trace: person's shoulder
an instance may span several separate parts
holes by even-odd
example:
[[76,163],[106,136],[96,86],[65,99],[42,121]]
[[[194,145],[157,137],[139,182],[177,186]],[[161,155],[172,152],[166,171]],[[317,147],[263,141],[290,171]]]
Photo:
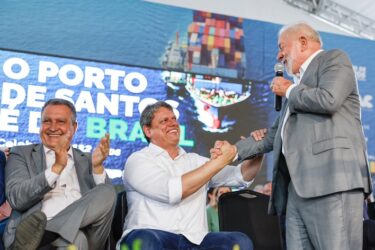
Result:
[[88,159],[91,160],[91,153],[85,152],[84,152],[81,150],[77,148],[72,147],[74,148],[72,148],[73,154],[75,156],[80,156]]
[[38,151],[36,150],[42,149],[42,144],[29,144],[27,145],[21,145],[12,147],[10,151],[12,153],[25,153],[33,151]]
[[198,154],[199,153],[191,152],[186,152],[186,156],[189,157],[201,158],[205,158],[205,157]]
[[206,157],[194,152],[189,152],[185,154],[188,159],[195,160],[197,165],[201,165],[210,160],[208,157]]
[[206,208],[207,212],[209,212],[209,213],[213,211],[215,209],[211,206],[209,204]]
[[134,159],[145,158],[152,157],[152,153],[149,147],[147,146],[143,148],[130,154],[129,158],[128,156],[128,161]]
[[348,54],[344,51],[340,49],[330,49],[332,50],[325,51],[323,52],[323,56],[328,57],[344,57],[348,58]]
[[334,64],[338,63],[346,65],[350,65],[351,63],[349,55],[344,51],[340,49],[330,49],[332,50],[324,51],[321,53],[320,62],[326,64]]

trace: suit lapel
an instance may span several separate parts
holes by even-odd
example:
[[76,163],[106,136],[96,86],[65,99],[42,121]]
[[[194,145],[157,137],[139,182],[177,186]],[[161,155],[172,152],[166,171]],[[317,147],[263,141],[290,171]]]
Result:
[[279,127],[281,130],[281,127],[285,118],[286,112],[287,114],[288,107],[289,105],[288,100],[286,97],[285,99],[282,110],[281,111],[279,123]]
[[33,169],[37,169],[35,174],[38,174],[46,170],[46,162],[43,148],[42,144],[36,144],[32,151],[32,158],[35,168],[31,168],[29,166],[29,169],[31,172],[35,172],[35,170]]
[[90,167],[91,167],[87,158],[83,153],[73,149],[73,153],[74,163],[80,188],[81,193],[82,195],[89,191],[90,190],[88,176],[92,176],[90,174]]
[[311,84],[315,82],[311,82],[308,80],[311,76],[311,75],[316,73],[319,66],[319,58],[323,56],[326,52],[327,51],[323,51],[319,53],[313,58],[313,59],[307,68],[305,72],[300,80],[300,83],[304,83],[303,84],[308,86],[312,86]]

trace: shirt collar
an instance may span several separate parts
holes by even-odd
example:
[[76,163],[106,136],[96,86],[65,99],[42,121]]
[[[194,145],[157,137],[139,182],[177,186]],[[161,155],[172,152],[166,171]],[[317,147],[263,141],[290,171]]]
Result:
[[[53,150],[44,145],[43,146],[43,147],[45,155],[48,155],[52,153],[53,152],[54,152]],[[71,145],[68,151],[68,156],[71,158],[73,158],[73,153]]]
[[304,73],[308,67],[309,65],[312,61],[319,53],[323,51],[321,48],[320,50],[319,50],[315,52],[306,59],[308,60],[305,60],[305,61],[301,66],[299,70],[299,77],[297,78],[301,79]]
[[[165,154],[169,156],[168,152],[164,149],[150,142],[148,147],[150,151],[150,153],[154,156],[158,156],[164,153]],[[185,154],[186,154],[186,152],[183,148],[178,146],[179,150],[179,154],[178,155],[175,159],[179,158],[180,157]]]

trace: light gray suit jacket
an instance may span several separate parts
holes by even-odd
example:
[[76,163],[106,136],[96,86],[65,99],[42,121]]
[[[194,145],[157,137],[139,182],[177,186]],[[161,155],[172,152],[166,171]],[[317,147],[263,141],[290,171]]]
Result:
[[[264,140],[256,142],[250,137],[236,143],[240,161],[260,153],[272,151],[274,164],[273,175],[273,193],[270,200],[269,213],[285,214],[289,183],[291,179],[299,197],[310,198],[355,189],[362,189],[368,195],[372,190],[367,158],[367,150],[361,123],[360,104],[357,84],[351,62],[346,54],[338,49],[319,53],[312,61],[306,70],[298,86],[292,89],[288,99],[282,109],[280,115],[268,131]],[[288,107],[290,111],[290,116],[285,124],[284,133],[284,140],[281,139],[281,127]],[[281,151],[284,146],[284,155]]]
[[[6,186],[6,196],[13,210],[3,236],[5,247],[9,247],[14,242],[15,232],[17,226],[23,218],[35,211],[41,210],[43,196],[52,189],[49,185],[45,177],[46,163],[45,156],[42,144],[35,144],[31,145],[13,147],[5,168]],[[96,186],[93,176],[92,171],[91,155],[73,148],[73,157],[82,196],[91,189]],[[106,176],[106,183],[110,183],[110,179]]]

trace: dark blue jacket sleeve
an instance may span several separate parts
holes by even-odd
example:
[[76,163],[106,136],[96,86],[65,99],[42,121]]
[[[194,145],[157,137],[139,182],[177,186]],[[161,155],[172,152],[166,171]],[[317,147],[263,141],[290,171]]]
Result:
[[5,201],[5,176],[4,172],[5,170],[6,158],[4,152],[0,151],[0,205],[4,203]]

